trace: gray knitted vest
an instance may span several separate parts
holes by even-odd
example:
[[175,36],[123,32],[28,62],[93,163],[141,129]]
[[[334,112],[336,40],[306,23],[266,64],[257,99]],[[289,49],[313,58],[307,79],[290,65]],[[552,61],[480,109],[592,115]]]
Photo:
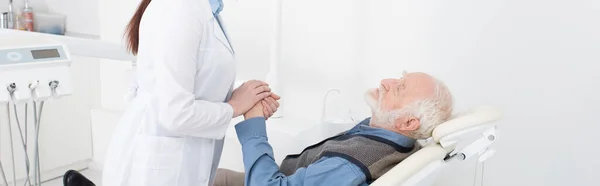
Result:
[[371,183],[384,174],[400,162],[420,148],[416,142],[412,147],[404,147],[386,139],[377,136],[356,134],[350,135],[345,135],[343,133],[322,141],[306,148],[300,154],[294,155],[288,155],[281,164],[280,171],[288,176],[293,174],[298,169],[309,165],[324,157],[339,157],[345,159],[359,167],[366,176],[367,183]]

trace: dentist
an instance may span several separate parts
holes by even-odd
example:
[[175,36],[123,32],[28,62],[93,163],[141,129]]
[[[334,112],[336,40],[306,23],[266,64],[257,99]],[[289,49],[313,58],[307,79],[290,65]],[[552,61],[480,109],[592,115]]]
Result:
[[[223,140],[231,119],[245,113],[259,102],[269,107],[263,111],[271,116],[279,106],[277,102],[278,96],[272,93],[266,83],[254,80],[246,82],[237,89],[233,90],[235,74],[234,51],[223,29],[219,14],[223,7],[222,0],[143,0],[130,21],[126,31],[129,49],[137,58],[135,98],[120,120],[108,149],[104,165],[102,185],[113,186],[211,186],[219,162],[223,146]],[[65,185],[69,185],[70,175],[65,175]],[[74,177],[71,181],[76,182],[83,177]],[[78,175],[77,171],[71,174]]]

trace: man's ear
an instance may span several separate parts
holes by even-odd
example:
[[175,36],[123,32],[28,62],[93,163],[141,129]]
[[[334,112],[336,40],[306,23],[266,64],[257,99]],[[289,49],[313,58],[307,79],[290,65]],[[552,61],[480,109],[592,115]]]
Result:
[[395,128],[398,130],[403,131],[414,131],[420,128],[420,121],[418,118],[414,117],[408,117],[406,118],[400,118],[396,120]]

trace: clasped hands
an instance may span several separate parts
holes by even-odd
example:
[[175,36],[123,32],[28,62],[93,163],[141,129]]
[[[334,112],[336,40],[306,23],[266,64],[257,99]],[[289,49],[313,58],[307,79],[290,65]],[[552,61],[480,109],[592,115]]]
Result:
[[239,87],[234,90],[230,99],[228,102],[232,107],[234,111],[233,118],[237,117],[243,114],[246,119],[254,117],[263,117],[267,119],[273,115],[277,110],[280,105],[278,101],[281,97],[272,92],[268,84],[264,82],[256,80],[251,80],[244,83]]

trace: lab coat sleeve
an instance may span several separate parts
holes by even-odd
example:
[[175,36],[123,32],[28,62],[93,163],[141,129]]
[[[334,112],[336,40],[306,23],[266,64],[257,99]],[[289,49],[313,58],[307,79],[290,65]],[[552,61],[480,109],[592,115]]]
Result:
[[[158,40],[162,46],[162,50],[150,55],[156,62],[154,68],[156,72],[156,85],[154,90],[157,94],[155,98],[158,106],[158,117],[159,121],[164,128],[173,132],[186,135],[214,139],[223,139],[233,115],[233,109],[228,103],[220,102],[211,102],[203,100],[196,100],[194,92],[195,85],[195,81],[197,74],[197,65],[201,64],[197,58],[203,32],[203,23],[207,20],[202,20],[202,16],[191,11],[186,12],[183,3],[180,8],[185,11],[169,11],[165,13],[163,18],[168,21],[163,22],[161,28],[152,31],[157,38],[151,38]],[[217,78],[213,81],[220,81]]]

